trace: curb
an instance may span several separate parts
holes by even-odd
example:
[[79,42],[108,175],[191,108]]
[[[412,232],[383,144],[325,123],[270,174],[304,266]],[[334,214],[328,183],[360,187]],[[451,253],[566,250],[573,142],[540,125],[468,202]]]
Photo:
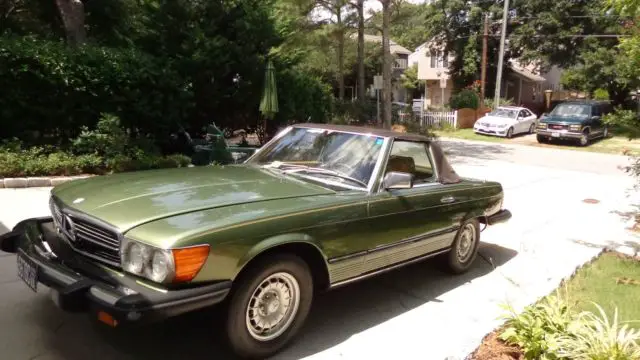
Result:
[[78,176],[70,176],[48,177],[34,177],[12,178],[0,178],[0,188],[22,188],[45,187],[49,187],[56,186],[69,181],[77,180],[91,177],[96,175],[80,175]]

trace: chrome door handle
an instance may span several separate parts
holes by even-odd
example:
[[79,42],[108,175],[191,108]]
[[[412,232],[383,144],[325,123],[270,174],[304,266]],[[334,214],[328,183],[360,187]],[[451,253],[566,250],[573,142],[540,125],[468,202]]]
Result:
[[451,203],[455,201],[455,198],[452,196],[447,196],[440,199],[441,203]]

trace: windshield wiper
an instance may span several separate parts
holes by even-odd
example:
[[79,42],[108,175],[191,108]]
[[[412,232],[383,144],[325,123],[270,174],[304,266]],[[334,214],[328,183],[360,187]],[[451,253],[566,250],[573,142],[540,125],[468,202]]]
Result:
[[361,185],[366,189],[368,185],[362,181],[342,173],[333,170],[301,166],[296,166],[296,168],[283,171],[286,173],[304,173],[313,174],[313,173],[333,176],[348,180],[357,183]]

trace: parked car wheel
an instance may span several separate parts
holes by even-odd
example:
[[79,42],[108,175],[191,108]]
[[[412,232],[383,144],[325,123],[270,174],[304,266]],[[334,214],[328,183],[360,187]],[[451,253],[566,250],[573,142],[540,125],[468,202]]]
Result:
[[603,134],[603,138],[606,139],[608,136],[608,128],[606,125],[604,128]]
[[537,135],[536,138],[538,143],[547,143],[548,141],[549,140],[545,137],[540,135]]
[[589,143],[589,135],[588,131],[584,131],[578,141],[580,146],[587,146]]
[[480,241],[480,234],[479,223],[477,219],[470,219],[463,223],[457,234],[447,258],[447,267],[449,271],[455,274],[458,274],[466,272],[474,261],[477,255],[478,248]]
[[506,135],[507,138],[512,138],[514,130],[513,127],[510,127],[507,132]]
[[535,124],[532,124],[529,129],[529,134],[533,134],[535,132],[535,128],[536,128]]
[[266,358],[284,348],[292,338],[296,335],[303,324],[310,310],[313,294],[313,280],[308,265],[297,256],[288,254],[278,254],[261,260],[253,266],[241,278],[230,296],[226,327],[229,343],[236,354],[245,358]]

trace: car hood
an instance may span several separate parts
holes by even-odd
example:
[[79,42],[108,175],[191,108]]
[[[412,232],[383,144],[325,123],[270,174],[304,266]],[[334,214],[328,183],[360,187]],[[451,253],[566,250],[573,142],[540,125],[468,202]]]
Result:
[[574,124],[580,124],[586,121],[587,119],[586,117],[570,116],[546,116],[548,117],[541,118],[540,121],[541,123]]
[[279,175],[273,171],[247,166],[206,166],[185,168],[141,171],[96,177],[64,183],[53,189],[52,194],[67,206],[107,222],[124,232],[132,228],[154,220],[201,210],[240,204],[280,199],[333,194],[331,190],[301,181],[289,176]]
[[509,124],[513,121],[507,118],[506,118],[490,116],[486,116],[481,118],[477,121],[480,123],[486,123],[494,125],[505,125]]

